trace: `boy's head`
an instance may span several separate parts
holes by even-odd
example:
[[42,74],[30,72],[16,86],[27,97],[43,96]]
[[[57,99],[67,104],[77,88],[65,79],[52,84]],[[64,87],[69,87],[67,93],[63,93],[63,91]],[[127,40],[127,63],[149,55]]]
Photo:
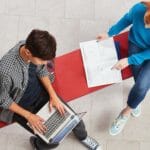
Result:
[[56,54],[56,41],[54,37],[46,31],[35,29],[33,30],[32,30],[30,34],[28,36],[26,40],[25,47],[27,49],[28,57],[30,57],[30,61],[36,64],[41,64],[48,61],[49,60],[51,60],[55,58]]

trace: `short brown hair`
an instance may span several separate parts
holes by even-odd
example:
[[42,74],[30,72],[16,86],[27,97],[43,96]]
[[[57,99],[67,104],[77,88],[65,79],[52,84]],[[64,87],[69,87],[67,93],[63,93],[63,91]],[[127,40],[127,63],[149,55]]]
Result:
[[40,29],[36,29],[32,30],[30,34],[28,36],[26,40],[26,42],[25,47],[31,52],[34,57],[37,57],[42,59],[43,60],[53,60],[51,59],[55,58],[56,54],[56,48],[57,44],[55,39],[54,36],[52,36],[48,31],[38,30]]

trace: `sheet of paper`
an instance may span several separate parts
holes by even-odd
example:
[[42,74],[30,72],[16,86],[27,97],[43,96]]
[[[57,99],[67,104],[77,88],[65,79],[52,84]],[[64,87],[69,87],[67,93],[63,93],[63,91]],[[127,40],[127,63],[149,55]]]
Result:
[[108,84],[121,82],[122,80],[121,72],[117,70],[113,70],[111,69],[113,66],[118,60],[116,50],[114,43],[113,38],[109,38],[109,39],[98,42],[96,40],[85,42],[80,43],[81,52],[83,60],[86,76],[88,87],[92,87],[102,85]]

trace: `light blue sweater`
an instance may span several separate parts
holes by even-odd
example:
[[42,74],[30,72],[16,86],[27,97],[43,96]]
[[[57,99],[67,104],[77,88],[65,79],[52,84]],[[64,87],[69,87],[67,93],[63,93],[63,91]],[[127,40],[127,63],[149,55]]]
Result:
[[150,59],[150,28],[145,28],[144,19],[144,15],[147,9],[147,7],[142,3],[137,3],[130,9],[128,13],[127,13],[114,25],[109,29],[108,34],[110,36],[111,36],[115,35],[119,33],[124,29],[130,25],[132,25],[129,32],[129,40],[135,44],[140,48],[141,48],[141,52],[136,54],[131,55],[133,56],[128,57],[128,61],[130,65],[133,64],[133,65],[137,65],[141,64],[146,60]]

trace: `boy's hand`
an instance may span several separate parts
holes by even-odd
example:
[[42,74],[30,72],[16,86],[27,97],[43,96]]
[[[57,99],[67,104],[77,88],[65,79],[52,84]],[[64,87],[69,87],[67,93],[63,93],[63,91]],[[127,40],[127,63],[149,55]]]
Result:
[[47,129],[46,126],[43,125],[44,120],[39,116],[34,114],[30,113],[28,117],[26,118],[31,126],[31,127],[35,133],[35,130],[39,131],[38,132],[42,134],[46,132]]
[[128,65],[129,67],[128,58],[122,58],[124,59],[120,59],[112,68],[113,69],[121,70],[127,67]]
[[99,35],[95,38],[100,41],[105,39],[109,38],[109,35],[106,33],[104,33]]
[[50,99],[50,105],[49,103],[50,109],[51,112],[52,110],[52,109],[54,106],[57,110],[58,108],[58,110],[62,116],[64,115],[65,111],[64,107],[61,102],[59,98],[57,97],[59,96],[56,96]]

